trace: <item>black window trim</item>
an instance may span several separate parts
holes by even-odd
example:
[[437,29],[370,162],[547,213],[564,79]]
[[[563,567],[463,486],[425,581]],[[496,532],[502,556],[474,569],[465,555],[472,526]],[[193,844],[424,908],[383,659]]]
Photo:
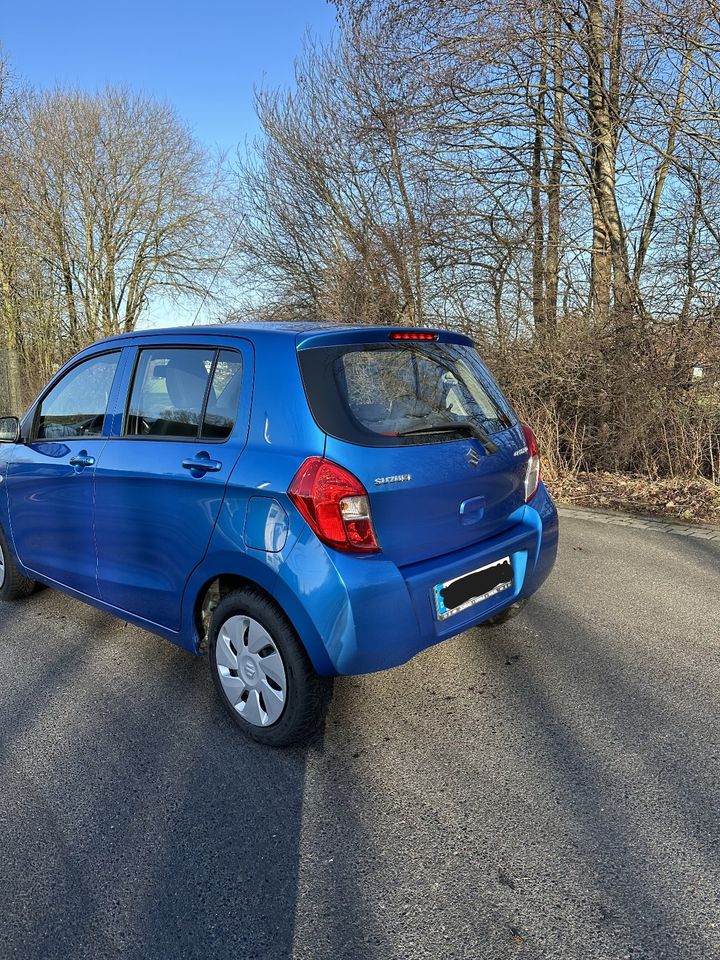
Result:
[[[119,440],[184,443],[221,445],[228,442],[235,432],[239,419],[238,413],[242,399],[242,388],[235,420],[229,435],[223,439],[204,438],[200,433],[205,421],[209,393],[220,352],[233,352],[239,354],[241,360],[242,376],[244,381],[246,364],[242,349],[234,346],[217,346],[212,344],[190,343],[175,344],[171,343],[143,343],[136,345],[136,353],[133,363],[133,368],[126,393],[120,434],[108,439]],[[180,437],[161,435],[139,435],[126,433],[130,404],[142,352],[146,350],[163,350],[196,350],[213,351],[213,357],[198,422],[198,431],[194,437]]]
[[98,351],[78,358],[72,365],[61,371],[48,383],[35,402],[30,429],[27,440],[28,445],[46,442],[58,442],[50,438],[44,438],[38,437],[37,433],[39,426],[40,412],[44,401],[55,388],[65,380],[67,376],[80,366],[85,363],[100,357],[117,354],[118,358],[114,373],[107,404],[104,412],[102,432],[96,434],[62,438],[66,440],[108,440],[111,427],[107,427],[108,412],[121,365],[123,348],[118,347]]
[[[357,433],[350,438],[333,429],[328,429],[328,424],[323,422],[322,414],[316,413],[316,402],[321,399],[308,382],[307,370],[303,367],[303,355],[311,359],[314,352],[340,355],[346,352],[358,352],[388,349],[389,345],[397,349],[411,349],[417,345],[414,341],[394,341],[389,344],[384,341],[374,341],[364,342],[352,340],[327,346],[323,345],[305,347],[297,351],[298,362],[306,401],[314,421],[320,430],[328,436],[345,443],[364,448],[393,449],[412,446],[436,445],[467,440],[467,436],[436,434],[386,437],[369,430],[348,410],[348,416],[352,419],[354,429],[357,425]],[[517,426],[519,419],[507,400],[501,392],[489,391],[484,383],[479,381],[491,400],[509,418],[509,424],[500,431],[496,431],[493,436]],[[346,377],[343,369],[342,376]]]

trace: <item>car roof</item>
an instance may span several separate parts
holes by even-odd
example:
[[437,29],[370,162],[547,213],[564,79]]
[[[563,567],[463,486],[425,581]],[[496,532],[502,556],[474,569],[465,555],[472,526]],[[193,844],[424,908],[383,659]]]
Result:
[[[324,341],[334,339],[333,335],[349,335],[348,338],[359,342],[365,335],[374,338],[387,335],[390,331],[408,329],[400,325],[377,325],[347,324],[319,321],[279,321],[257,322],[250,321],[216,324],[203,324],[195,326],[176,326],[143,328],[109,337],[97,342],[93,346],[115,343],[138,338],[187,337],[191,338],[216,334],[227,336],[272,336],[291,337],[297,341],[307,342],[316,338]],[[442,338],[470,342],[468,338],[463,335],[437,329]],[[435,332],[436,328],[422,328]]]
[[271,333],[291,336],[316,331],[340,331],[346,329],[356,329],[357,325],[341,324],[316,321],[301,322],[297,321],[273,321],[263,322],[250,321],[246,322],[237,322],[178,326],[146,327],[108,337],[99,342],[106,343],[120,341],[137,337],[190,336],[199,336],[216,333],[227,335],[243,335],[255,333]]

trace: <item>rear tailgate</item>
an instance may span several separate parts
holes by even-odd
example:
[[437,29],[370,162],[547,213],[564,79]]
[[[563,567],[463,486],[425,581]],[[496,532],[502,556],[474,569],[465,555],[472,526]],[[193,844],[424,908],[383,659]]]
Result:
[[369,494],[374,525],[381,550],[399,566],[417,562],[454,551],[495,535],[509,525],[509,516],[523,504],[526,455],[514,456],[524,445],[524,437],[518,427],[492,437],[498,448],[496,453],[488,455],[476,439],[465,439],[397,448],[362,448],[328,437],[326,456],[350,469],[363,483]]
[[400,566],[447,554],[493,536],[513,523],[512,516],[524,502],[524,483],[528,454],[524,434],[515,416],[466,337],[445,332],[418,332],[418,339],[393,340],[394,331],[383,328],[309,336],[298,347],[299,361],[310,409],[327,436],[325,456],[351,471],[368,490],[375,529],[382,552]]

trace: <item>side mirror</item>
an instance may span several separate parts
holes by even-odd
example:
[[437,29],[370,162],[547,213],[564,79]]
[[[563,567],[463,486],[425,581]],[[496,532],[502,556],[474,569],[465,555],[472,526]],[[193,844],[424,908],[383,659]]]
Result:
[[0,417],[0,442],[18,443],[20,432],[20,423],[18,418],[13,416]]

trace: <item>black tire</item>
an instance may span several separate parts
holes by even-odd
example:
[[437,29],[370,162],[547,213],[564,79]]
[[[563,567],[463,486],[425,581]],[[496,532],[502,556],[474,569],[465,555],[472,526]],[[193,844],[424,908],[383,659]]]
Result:
[[[213,613],[209,631],[208,655],[212,678],[221,701],[236,724],[251,738],[268,746],[283,747],[307,741],[317,732],[324,717],[332,688],[332,679],[317,675],[295,631],[285,615],[274,602],[259,590],[249,587],[235,590],[224,597]],[[282,712],[276,721],[265,726],[256,725],[247,721],[226,694],[220,675],[216,651],[219,633],[227,620],[238,615],[245,615],[258,622],[270,636],[282,660],[286,678],[285,698]]]
[[2,529],[0,529],[0,578],[2,582],[0,586],[0,601],[14,601],[28,596],[35,590],[37,582],[23,575],[18,568],[13,552]]
[[519,614],[527,602],[527,599],[518,601],[499,613],[482,622],[481,626],[486,627],[492,627],[501,625],[512,619]]

